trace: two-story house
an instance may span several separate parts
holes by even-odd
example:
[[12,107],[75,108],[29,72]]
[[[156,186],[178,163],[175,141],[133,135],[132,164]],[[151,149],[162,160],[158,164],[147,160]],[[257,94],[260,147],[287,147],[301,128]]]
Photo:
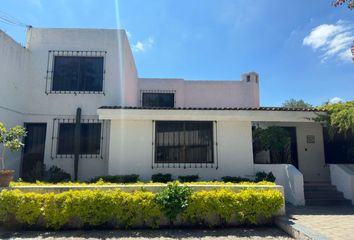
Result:
[[[138,174],[141,180],[148,181],[154,173],[171,173],[175,178],[180,175],[198,175],[201,180],[212,180],[227,176],[253,177],[257,171],[273,172],[280,184],[284,185],[288,201],[299,205],[304,204],[304,180],[309,182],[330,181],[330,171],[325,161],[321,123],[314,122],[317,112],[310,109],[296,109],[261,107],[259,97],[259,75],[254,72],[242,74],[240,80],[230,81],[192,81],[181,79],[139,78],[127,36],[124,30],[90,29],[52,29],[28,28],[26,46],[22,46],[0,31],[0,118],[7,126],[24,125],[28,131],[23,152],[7,156],[7,168],[16,170],[16,176],[25,178],[38,162],[60,167],[79,180],[87,180],[95,176],[108,175]],[[252,146],[252,126],[284,126],[291,135],[290,158],[279,161],[273,158],[269,152],[264,152],[254,157]]]

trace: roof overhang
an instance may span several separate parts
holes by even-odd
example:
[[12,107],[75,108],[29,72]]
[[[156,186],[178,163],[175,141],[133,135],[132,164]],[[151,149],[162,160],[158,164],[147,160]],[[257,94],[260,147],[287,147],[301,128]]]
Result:
[[102,107],[97,110],[100,119],[105,120],[182,120],[217,121],[255,121],[260,122],[264,121],[271,122],[312,122],[321,114],[325,114],[325,112],[318,110],[303,110],[305,111],[297,110],[294,111],[274,108],[271,110],[267,108],[262,110],[261,108],[255,109],[242,110],[238,109],[222,109],[218,108],[212,109],[185,109],[181,108],[177,109],[157,109],[135,108]]

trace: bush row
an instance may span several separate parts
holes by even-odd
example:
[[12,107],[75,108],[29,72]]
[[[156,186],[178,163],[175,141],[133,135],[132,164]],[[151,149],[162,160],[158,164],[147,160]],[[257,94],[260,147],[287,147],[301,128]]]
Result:
[[27,193],[16,190],[5,190],[0,193],[0,222],[7,224],[18,224],[23,227],[40,227],[53,229],[70,228],[97,227],[115,228],[148,227],[155,228],[173,223],[177,225],[183,224],[192,225],[205,225],[209,226],[243,224],[259,224],[261,220],[270,220],[279,210],[282,206],[284,201],[282,194],[278,190],[269,189],[265,190],[247,189],[237,192],[226,189],[193,192],[188,187],[180,186],[176,183],[171,183],[158,194],[141,191],[129,193],[118,190],[112,190],[108,191],[96,190],[69,191],[56,194],[52,193]]
[[[274,182],[275,178],[272,172],[268,173],[264,172],[257,172],[255,180],[247,178],[238,177],[230,176],[225,176],[221,178],[223,182],[230,182],[234,183],[245,182],[256,182],[265,181]],[[96,177],[90,180],[91,183],[94,183],[102,179],[102,181],[106,182],[115,183],[133,183],[138,182],[140,175],[132,174],[130,175],[122,175],[108,176],[104,176]],[[158,174],[153,174],[151,178],[152,182],[167,183],[173,181],[172,175],[168,173],[167,174],[157,173]],[[195,182],[199,179],[199,175],[188,175],[184,176],[178,176],[179,182]]]

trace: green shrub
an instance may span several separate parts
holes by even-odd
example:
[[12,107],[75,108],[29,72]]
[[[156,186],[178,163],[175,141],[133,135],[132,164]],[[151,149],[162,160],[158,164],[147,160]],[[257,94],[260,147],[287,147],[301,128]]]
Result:
[[196,182],[198,180],[199,176],[197,175],[188,175],[184,176],[178,176],[178,177],[181,182]]
[[151,178],[152,182],[167,183],[172,181],[172,175],[168,173],[169,174],[165,174],[160,173],[156,174],[153,174]]
[[257,182],[266,181],[271,182],[275,182],[275,178],[276,179],[272,172],[267,173],[263,171],[264,172],[258,172],[256,173],[256,177],[255,181]]
[[165,187],[162,191],[157,194],[156,193],[155,202],[159,205],[160,205],[162,210],[169,219],[171,222],[175,220],[178,214],[182,212],[188,205],[188,202],[190,197],[192,193],[192,189],[186,186],[180,186],[177,181],[172,183],[169,183],[167,187]]
[[251,180],[247,178],[238,177],[226,176],[225,176],[221,178],[223,181],[224,182],[241,183],[239,182],[251,182]]
[[139,177],[140,176],[135,174],[131,174],[129,175],[113,175],[101,176],[93,178],[89,181],[92,183],[95,183],[101,180],[105,182],[112,183],[135,183],[138,181]]
[[56,183],[70,181],[71,179],[71,175],[60,168],[56,166],[51,166],[47,171],[46,166],[46,165],[40,162],[37,162],[35,166],[31,169],[25,178],[25,180],[29,182],[44,181],[51,183]]
[[62,182],[69,181],[71,180],[71,176],[70,174],[66,172],[62,169],[56,166],[51,166],[46,172],[46,180],[51,183],[57,183]]
[[282,193],[273,189],[262,190],[249,188],[236,192],[229,189],[224,189],[192,192],[190,188],[175,183],[171,183],[159,193],[137,191],[130,193],[117,190],[84,190],[68,191],[60,193],[38,193],[22,192],[18,190],[4,190],[0,192],[0,223],[17,223],[25,226],[42,227],[53,229],[109,226],[118,228],[141,227],[158,227],[167,217],[172,223],[179,215],[182,223],[201,224],[212,226],[217,225],[225,225],[234,222],[249,224],[258,224],[263,219],[269,219],[277,213],[284,203]]
[[237,219],[240,223],[257,224],[258,220],[265,219],[270,219],[283,205],[284,200],[281,192],[274,190],[263,190],[249,189],[243,190],[238,193],[228,189],[219,189],[221,190],[203,191],[195,192],[191,197],[188,205],[183,214],[186,219],[195,224],[200,224],[212,226],[217,224],[217,219],[220,219],[222,223],[229,224],[233,217]]

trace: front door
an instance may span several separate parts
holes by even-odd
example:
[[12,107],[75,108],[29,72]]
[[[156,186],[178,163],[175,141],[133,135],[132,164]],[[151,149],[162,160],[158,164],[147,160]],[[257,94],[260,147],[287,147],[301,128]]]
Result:
[[23,154],[21,176],[25,181],[30,179],[33,175],[37,167],[44,163],[45,138],[46,140],[46,123],[26,123],[25,126],[27,134],[24,140],[24,145],[25,143]]

